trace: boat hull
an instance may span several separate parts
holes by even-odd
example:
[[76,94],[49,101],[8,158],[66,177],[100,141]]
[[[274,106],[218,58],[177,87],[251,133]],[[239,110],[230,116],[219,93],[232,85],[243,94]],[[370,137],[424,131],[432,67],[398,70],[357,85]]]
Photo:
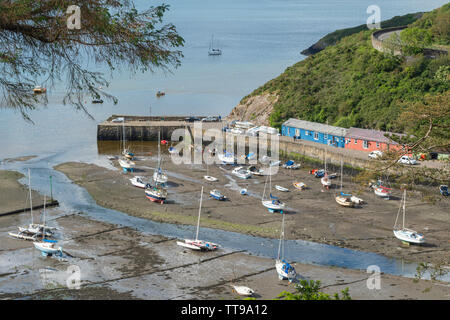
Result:
[[338,204],[345,207],[354,207],[354,202],[351,201],[351,200],[344,197],[337,196],[335,199]]
[[284,280],[286,279],[290,281],[293,281],[296,277],[297,275],[295,269],[291,266],[290,265],[288,266],[292,267],[287,270],[286,271],[285,265],[287,264],[280,260],[277,260],[275,265],[278,276],[280,280]]
[[267,201],[262,201],[262,205],[267,208],[269,209],[276,210],[280,210],[284,209],[285,205],[284,203],[274,203],[270,200],[265,200]]
[[399,240],[411,243],[418,244],[422,244],[426,242],[424,236],[420,234],[413,230],[405,229],[401,229],[403,230],[394,230],[393,232],[396,238],[400,239]]

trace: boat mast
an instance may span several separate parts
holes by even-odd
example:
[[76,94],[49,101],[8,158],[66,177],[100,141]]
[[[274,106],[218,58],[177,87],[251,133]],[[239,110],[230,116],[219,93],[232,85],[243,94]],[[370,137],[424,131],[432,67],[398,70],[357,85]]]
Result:
[[403,198],[403,230],[405,227],[405,213],[406,197],[406,189],[405,187]]
[[342,178],[343,174],[343,161],[341,157],[341,171],[340,176],[341,174],[340,185],[340,190],[342,193],[342,182],[343,176]]
[[43,218],[42,235],[42,240],[46,239],[45,238],[45,222],[46,206],[46,195],[44,195],[44,207]]
[[34,224],[33,215],[33,208],[32,199],[31,184],[31,180],[30,169],[28,168],[29,185],[29,189],[30,203],[30,208],[31,220],[31,224]]
[[199,209],[198,219],[197,226],[195,241],[199,240],[198,239],[199,229],[200,219],[201,211],[202,201],[203,191],[203,187],[202,185],[201,193]]
[[[279,246],[278,251],[277,260],[280,260],[280,252],[281,254],[282,243],[284,239],[284,214],[282,214],[282,223],[280,237]],[[283,249],[283,257],[284,255],[284,247]]]

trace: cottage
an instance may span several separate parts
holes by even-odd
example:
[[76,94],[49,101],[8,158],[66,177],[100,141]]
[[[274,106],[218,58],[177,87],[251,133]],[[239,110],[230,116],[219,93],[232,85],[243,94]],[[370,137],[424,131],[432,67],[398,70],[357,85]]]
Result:
[[377,150],[382,151],[393,150],[397,150],[402,147],[396,142],[386,137],[386,134],[392,135],[392,133],[369,129],[364,129],[351,127],[347,132],[345,136],[346,141],[345,146],[346,149],[352,149],[370,152]]
[[338,147],[345,148],[345,137],[348,129],[333,126],[329,125],[291,118],[282,124],[282,135],[292,137],[295,139],[300,139],[333,146]]

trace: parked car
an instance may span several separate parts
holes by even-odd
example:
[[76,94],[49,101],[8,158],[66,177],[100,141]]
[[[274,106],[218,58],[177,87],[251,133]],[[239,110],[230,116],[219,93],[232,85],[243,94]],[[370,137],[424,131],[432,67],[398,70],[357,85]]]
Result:
[[399,163],[413,165],[417,164],[417,161],[414,159],[408,156],[402,156],[398,161]]
[[216,117],[208,117],[204,118],[200,121],[205,122],[217,122],[218,120],[218,118]]
[[371,152],[370,152],[368,156],[369,158],[374,159],[381,158],[383,155],[384,154],[380,151],[376,150]]
[[200,119],[196,117],[189,117],[185,118],[185,121],[188,122],[193,122],[200,121]]

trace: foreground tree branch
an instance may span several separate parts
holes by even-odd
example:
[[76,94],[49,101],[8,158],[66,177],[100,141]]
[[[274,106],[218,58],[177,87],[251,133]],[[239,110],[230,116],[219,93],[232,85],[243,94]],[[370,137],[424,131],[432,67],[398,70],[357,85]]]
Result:
[[[152,6],[141,12],[135,9],[133,2],[129,0],[87,0],[75,2],[71,0],[1,0],[0,5],[0,89],[2,93],[1,106],[18,110],[28,119],[28,112],[36,107],[41,98],[33,94],[32,89],[36,84],[52,86],[63,81],[66,86],[66,93],[62,102],[74,105],[78,109],[87,111],[82,99],[86,95],[96,98],[102,96],[117,102],[116,98],[98,88],[108,86],[108,82],[102,73],[95,71],[105,64],[110,72],[118,68],[125,68],[132,72],[162,70],[168,71],[180,65],[182,54],[177,48],[182,47],[185,41],[177,32],[175,26],[163,23],[163,16],[169,7],[165,5]],[[66,9],[75,4],[81,8],[81,29],[68,29]]]

